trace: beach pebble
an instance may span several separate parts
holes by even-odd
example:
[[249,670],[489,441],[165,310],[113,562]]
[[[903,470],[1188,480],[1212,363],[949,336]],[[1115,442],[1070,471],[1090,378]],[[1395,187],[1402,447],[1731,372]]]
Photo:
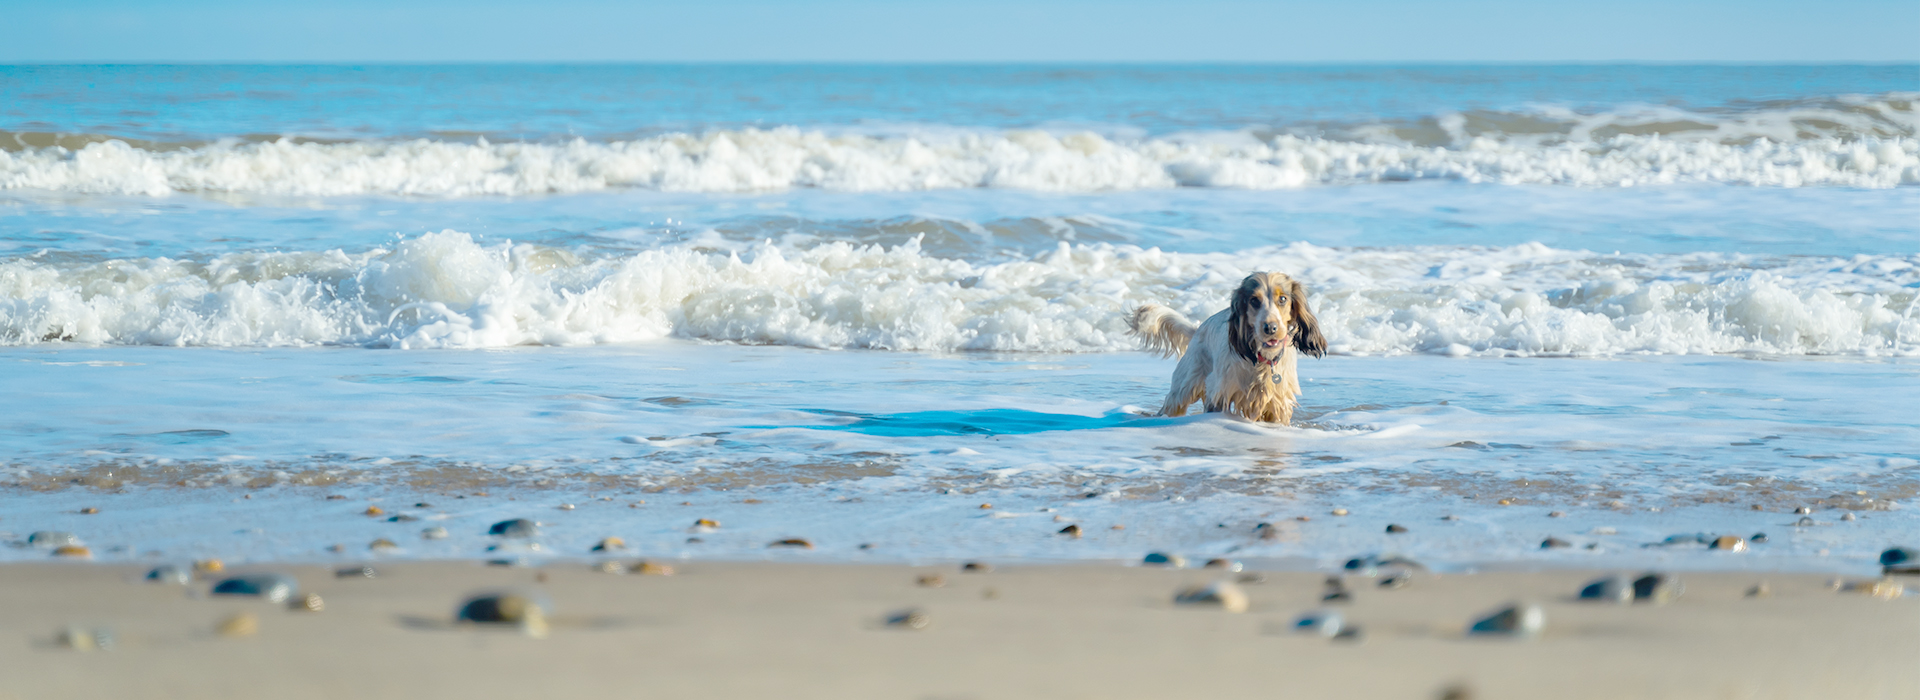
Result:
[[1340,612],[1332,610],[1316,610],[1303,615],[1295,621],[1292,627],[1293,632],[1331,638],[1339,634],[1344,626],[1344,618]]
[[419,520],[419,518],[415,516],[406,514],[399,514],[387,518],[388,522],[393,522],[397,523],[406,522],[414,522]]
[[1684,594],[1684,584],[1677,576],[1660,573],[1648,573],[1634,580],[1632,585],[1633,597],[1636,602],[1649,602],[1657,605],[1668,603]]
[[1763,598],[1771,596],[1771,589],[1769,584],[1763,581],[1750,588],[1746,591],[1745,596],[1751,598]]
[[1799,527],[1809,527],[1814,526],[1818,523],[1810,517],[1802,517],[1794,524]]
[[1892,600],[1901,597],[1904,593],[1904,584],[1890,579],[1881,579],[1873,581],[1845,582],[1837,587],[1840,592],[1866,595],[1883,600]]
[[1388,524],[1385,528],[1385,532],[1389,534],[1399,534],[1408,532],[1408,528],[1404,526],[1396,524]]
[[323,599],[318,594],[309,593],[296,597],[289,602],[289,609],[297,611],[312,612],[320,612],[324,610],[325,604]]
[[590,550],[594,552],[606,552],[624,550],[626,547],[624,540],[618,537],[607,537],[598,542]]
[[946,581],[943,575],[937,574],[926,574],[917,577],[916,584],[922,587],[935,588],[940,588],[946,586]]
[[1841,521],[1851,522],[1856,520],[1857,516],[1853,512],[1848,512],[1843,514],[1840,518]]
[[1456,515],[1449,514],[1441,517],[1441,521],[1458,521],[1460,518]]
[[1570,542],[1554,537],[1548,537],[1540,543],[1540,549],[1567,548],[1573,546]]
[[1176,604],[1206,606],[1216,606],[1227,612],[1238,613],[1246,611],[1249,604],[1247,595],[1235,584],[1224,580],[1204,586],[1187,588],[1176,593],[1174,600]]
[[428,508],[432,507],[430,503],[424,502],[416,502],[412,507],[419,508]]
[[59,645],[80,652],[103,651],[112,649],[115,639],[111,630],[100,628],[91,629],[79,626],[68,626],[57,635],[56,640]]
[[389,539],[383,538],[378,538],[368,545],[368,550],[383,552],[398,549],[398,544]]
[[1401,570],[1383,577],[1379,580],[1378,585],[1381,588],[1390,590],[1403,588],[1410,584],[1414,574],[1410,571]]
[[1325,581],[1325,586],[1322,598],[1323,602],[1340,603],[1351,603],[1353,598],[1352,592],[1346,587],[1344,579],[1336,576],[1330,576]]
[[1792,513],[1799,515],[1810,515],[1812,511],[1810,507],[1802,506],[1796,508]]
[[154,567],[144,577],[148,582],[182,585],[190,583],[191,579],[190,572],[184,568],[174,565],[168,564]]
[[1348,509],[1342,508],[1336,508],[1331,511],[1331,515],[1338,516],[1345,516],[1349,515]]
[[501,593],[480,595],[469,598],[461,604],[456,615],[456,621],[485,624],[507,624],[518,625],[524,633],[531,637],[542,638],[547,635],[548,628],[546,620],[550,613],[550,604],[543,598],[524,594]]
[[335,553],[342,553],[346,551],[345,545],[336,543],[326,547],[327,551]]
[[627,567],[619,562],[610,560],[606,560],[598,563],[594,568],[602,573],[615,574],[623,574],[627,572]]
[[261,573],[231,577],[223,580],[214,586],[211,592],[217,595],[256,596],[274,603],[284,602],[296,592],[299,584],[292,578],[281,574]]
[[993,508],[992,504],[988,503],[983,503],[978,506],[979,509],[985,510]]
[[363,513],[364,515],[371,516],[377,516],[386,514],[384,510],[377,506],[369,506]]
[[434,526],[422,530],[421,535],[422,539],[434,540],[449,538],[450,534],[446,527]]
[[671,566],[649,560],[644,560],[633,564],[628,571],[637,574],[645,575],[672,576],[675,572]]
[[1469,628],[1469,634],[1496,634],[1529,637],[1538,635],[1545,625],[1544,611],[1537,605],[1522,603],[1505,608],[1475,622]]
[[770,548],[794,548],[813,549],[814,545],[810,541],[803,538],[788,538],[772,542],[767,546]]
[[54,531],[37,531],[29,535],[26,542],[32,546],[50,549],[65,546],[76,546],[81,544],[80,540],[73,533]]
[[1509,498],[1498,499],[1497,504],[1503,506],[1512,506],[1515,502],[1513,499]]
[[253,612],[242,612],[225,618],[216,625],[215,630],[219,635],[227,637],[248,637],[257,633],[259,629],[259,619]]
[[1171,568],[1182,568],[1186,566],[1186,560],[1181,555],[1158,552],[1154,552],[1146,555],[1142,560],[1145,565],[1165,566]]
[[1748,539],[1750,544],[1763,544],[1768,542],[1768,536],[1763,532],[1761,533],[1756,533]]
[[216,573],[224,571],[224,563],[219,559],[207,559],[194,562],[193,567],[196,571],[204,573]]
[[377,577],[377,570],[370,566],[355,566],[351,567],[345,567],[336,569],[334,573],[337,578],[367,578],[369,579]]
[[974,561],[976,562],[965,562],[960,568],[961,572],[972,573],[988,573],[993,571],[994,567],[988,563]]
[[570,503],[566,503],[559,506],[558,507],[559,510],[567,511],[571,511],[576,509],[575,505]]
[[1625,576],[1613,575],[1596,580],[1583,587],[1577,597],[1585,601],[1620,603],[1630,603],[1635,596],[1633,583]]
[[490,528],[488,534],[501,537],[525,539],[535,537],[538,533],[538,524],[534,521],[522,518],[516,518],[495,523]]
[[327,496],[326,495],[325,500],[345,500],[348,498],[344,495],[338,494],[331,494]]
[[79,510],[79,513],[84,514],[97,514],[101,511],[96,507],[84,507]]
[[1068,536],[1077,539],[1082,537],[1083,533],[1081,527],[1076,524],[1070,524],[1058,531],[1058,534]]
[[1232,572],[1238,572],[1242,570],[1243,566],[1240,562],[1234,560],[1223,558],[1214,558],[1209,560],[1204,564],[1204,568],[1213,569],[1220,569]]
[[1711,543],[1710,548],[1716,550],[1720,550],[1732,552],[1744,552],[1747,548],[1747,544],[1745,540],[1737,536],[1729,535],[1726,535],[1715,538]]
[[1562,518],[1567,515],[1562,511],[1552,511],[1548,513],[1548,517],[1553,518]]
[[699,529],[716,529],[721,526],[719,522],[711,519],[701,518],[696,520],[692,528]]
[[76,545],[66,545],[56,548],[51,554],[56,557],[91,559],[92,555],[90,549],[84,546]]
[[926,629],[930,624],[931,618],[925,611],[917,609],[909,609],[889,615],[885,621],[888,626],[915,630]]

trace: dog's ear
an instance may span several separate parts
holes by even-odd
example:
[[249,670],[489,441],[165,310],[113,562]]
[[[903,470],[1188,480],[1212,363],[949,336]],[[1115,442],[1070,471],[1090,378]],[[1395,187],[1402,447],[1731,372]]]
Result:
[[1290,285],[1289,294],[1291,306],[1291,316],[1296,327],[1293,336],[1294,345],[1302,353],[1317,357],[1323,357],[1326,349],[1326,341],[1319,328],[1318,322],[1307,302],[1307,290],[1298,280],[1293,280]]
[[1247,276],[1233,294],[1230,307],[1231,311],[1228,324],[1229,332],[1229,346],[1234,353],[1251,362],[1260,362],[1252,335],[1248,332],[1247,327],[1253,301],[1261,285],[1259,272]]

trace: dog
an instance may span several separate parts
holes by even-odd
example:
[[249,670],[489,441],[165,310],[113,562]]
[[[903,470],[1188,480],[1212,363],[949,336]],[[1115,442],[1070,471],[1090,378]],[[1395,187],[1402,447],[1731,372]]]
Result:
[[1231,306],[1197,325],[1181,314],[1160,304],[1146,304],[1135,309],[1127,320],[1133,336],[1141,339],[1148,350],[1164,357],[1181,356],[1159,416],[1183,416],[1194,401],[1202,401],[1206,412],[1232,412],[1249,420],[1290,424],[1301,390],[1296,361],[1301,353],[1323,358],[1327,343],[1309,306],[1305,286],[1281,272],[1254,272],[1246,277],[1232,295]]

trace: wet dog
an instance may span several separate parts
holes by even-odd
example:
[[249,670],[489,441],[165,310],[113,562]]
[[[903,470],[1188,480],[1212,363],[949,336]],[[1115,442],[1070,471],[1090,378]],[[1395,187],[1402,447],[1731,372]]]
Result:
[[1256,272],[1247,276],[1233,293],[1231,305],[1198,324],[1164,305],[1149,304],[1136,308],[1128,320],[1133,335],[1142,339],[1148,350],[1181,358],[1173,374],[1172,384],[1159,415],[1181,416],[1198,400],[1207,412],[1232,412],[1251,420],[1289,424],[1301,390],[1296,364],[1300,354],[1322,357],[1327,343],[1307,302],[1305,286],[1282,273]]

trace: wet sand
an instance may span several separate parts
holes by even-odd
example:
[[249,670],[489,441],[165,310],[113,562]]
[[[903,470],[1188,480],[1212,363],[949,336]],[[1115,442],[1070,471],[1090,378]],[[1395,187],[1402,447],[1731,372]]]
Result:
[[[587,560],[515,569],[464,562],[373,562],[378,577],[339,578],[336,565],[235,566],[224,574],[266,571],[288,574],[326,603],[323,612],[306,612],[256,599],[207,595],[216,574],[183,586],[142,582],[145,566],[81,563],[15,563],[0,568],[0,697],[382,698],[604,696],[741,698],[1516,698],[1920,698],[1920,596],[1889,599],[1831,589],[1835,575],[1682,572],[1686,593],[1671,604],[1598,604],[1573,600],[1581,585],[1608,571],[1558,570],[1421,575],[1403,589],[1381,589],[1374,578],[1348,576],[1351,604],[1323,604],[1326,572],[1266,572],[1242,586],[1251,603],[1246,613],[1173,604],[1173,593],[1186,586],[1247,575],[1207,569],[1164,570],[1117,563],[1033,565],[1005,562],[989,573],[961,573],[956,562],[923,566],[675,561],[676,576],[601,573]],[[547,636],[535,639],[512,625],[454,624],[455,610],[467,594],[489,590],[537,591],[553,601]],[[1535,601],[1547,614],[1543,632],[1533,639],[1469,636],[1464,630],[1476,618],[1516,599]],[[1362,636],[1338,641],[1291,631],[1300,613],[1323,607],[1341,610]],[[84,653],[59,643],[68,626],[111,629],[112,648]],[[258,632],[236,638],[215,632],[221,621],[249,611],[258,619]],[[923,630],[886,624],[889,615],[910,609],[925,611]],[[941,588],[919,585],[928,573],[944,578]],[[1745,595],[1764,580],[1770,596]]]

